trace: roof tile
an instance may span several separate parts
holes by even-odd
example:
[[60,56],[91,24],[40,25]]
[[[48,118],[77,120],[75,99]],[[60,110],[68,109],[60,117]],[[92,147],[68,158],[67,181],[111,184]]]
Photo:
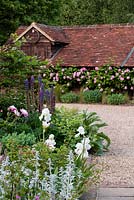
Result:
[[[134,24],[127,24],[109,25],[111,24],[103,25],[80,26],[68,27],[60,27],[48,26],[39,24],[35,24],[53,38],[56,42],[57,41],[68,43],[55,57],[52,63],[55,64],[58,60],[62,60],[64,66],[99,66],[110,63],[114,66],[120,65],[124,60],[134,45]],[[126,64],[126,66],[134,66],[134,56],[131,57]],[[21,34],[26,27],[20,27],[16,33]]]

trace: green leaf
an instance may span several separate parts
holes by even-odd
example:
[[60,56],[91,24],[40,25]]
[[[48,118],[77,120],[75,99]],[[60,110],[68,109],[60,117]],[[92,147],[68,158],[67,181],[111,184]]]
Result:
[[108,150],[109,145],[110,147],[111,142],[110,138],[102,132],[100,133],[98,133],[97,136],[98,138],[98,136],[103,139],[103,141],[107,142],[106,143],[105,146],[103,143],[103,149]]

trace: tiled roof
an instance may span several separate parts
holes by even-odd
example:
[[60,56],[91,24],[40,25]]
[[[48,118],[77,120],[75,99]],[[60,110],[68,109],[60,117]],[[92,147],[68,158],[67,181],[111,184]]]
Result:
[[46,33],[57,42],[59,42],[68,43],[69,41],[69,40],[63,29],[59,27],[55,26],[51,26],[40,24],[36,24],[38,27]]
[[[69,41],[68,36],[67,36],[62,28],[55,26],[50,26],[41,24],[33,23],[45,33],[51,37],[54,41],[59,42],[68,43]],[[19,35],[23,33],[28,27],[29,26],[21,26],[17,29],[16,33]]]
[[19,35],[21,34],[25,31],[28,26],[21,26],[16,30],[16,34]]
[[[113,65],[121,65],[121,64],[128,54],[134,45],[134,25],[97,25],[95,26],[64,28],[64,30],[69,37],[70,41],[69,45],[66,46],[58,55],[56,59],[60,58],[63,62],[65,66],[75,65],[78,66],[99,66],[112,62]],[[129,66],[134,66],[134,53],[133,56],[128,60],[129,61],[125,64]]]
[[[134,24],[106,25],[79,26],[69,27],[53,27],[37,24],[40,28],[53,38],[58,41],[65,42],[65,41],[70,43],[59,51],[52,62],[54,65],[58,60],[62,61],[64,66],[100,66],[111,62],[113,66],[120,66],[134,45]],[[134,53],[125,65],[134,67]],[[21,32],[23,28],[20,27]],[[20,35],[19,29],[18,32]]]

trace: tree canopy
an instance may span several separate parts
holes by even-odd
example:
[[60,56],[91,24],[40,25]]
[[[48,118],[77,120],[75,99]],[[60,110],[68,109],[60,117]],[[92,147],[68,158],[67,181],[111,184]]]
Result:
[[116,24],[117,23],[130,23],[134,22],[134,1],[132,0],[74,0],[67,0],[69,1],[63,0],[1,0],[0,3],[0,43],[1,45],[6,41],[10,34],[14,32],[20,25],[28,25],[34,21],[40,23],[52,25],[82,25],[112,23]]

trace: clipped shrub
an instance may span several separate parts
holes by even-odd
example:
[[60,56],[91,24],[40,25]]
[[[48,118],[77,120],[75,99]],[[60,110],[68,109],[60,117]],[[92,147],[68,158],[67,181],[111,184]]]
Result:
[[84,103],[96,103],[101,102],[102,96],[101,92],[98,90],[89,90],[84,92],[83,93],[83,99]]
[[108,95],[107,100],[108,105],[109,104],[116,105],[124,104],[125,102],[125,96],[122,94],[111,94],[113,95]]
[[79,95],[73,92],[68,92],[70,93],[67,93],[61,96],[60,99],[62,103],[75,103],[79,101],[80,99]]

